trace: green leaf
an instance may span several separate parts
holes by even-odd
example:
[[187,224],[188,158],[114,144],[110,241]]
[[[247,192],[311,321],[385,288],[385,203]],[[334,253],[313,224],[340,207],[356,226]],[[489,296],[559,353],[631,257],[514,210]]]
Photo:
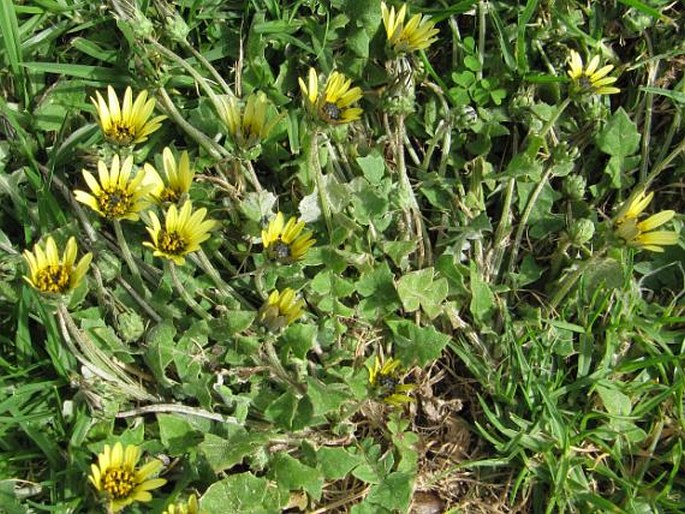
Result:
[[636,125],[622,107],[619,107],[609,120],[604,128],[598,135],[596,139],[599,149],[609,155],[619,157],[625,157],[634,154],[638,149],[641,136]]
[[360,167],[365,177],[371,184],[375,184],[381,181],[385,172],[385,160],[378,150],[374,150],[365,157],[359,157],[355,160]]
[[413,312],[417,310],[421,307],[428,316],[432,319],[436,317],[441,311],[441,305],[448,293],[448,284],[446,278],[440,278],[434,281],[434,269],[432,267],[406,274],[399,279],[397,283],[397,291],[404,307],[409,312]]
[[198,447],[205,457],[209,465],[215,473],[219,473],[236,465],[242,463],[245,458],[253,453],[259,448],[263,447],[269,440],[270,434],[266,432],[247,432],[243,427],[231,427],[232,432],[226,439],[210,433],[205,433],[203,442],[198,445]]
[[470,270],[471,301],[469,307],[471,313],[478,322],[483,323],[487,322],[491,317],[495,309],[495,297],[489,286],[481,277],[476,267],[475,262],[471,261]]
[[402,512],[406,512],[409,506],[413,489],[414,479],[414,474],[402,472],[392,472],[381,483],[372,487],[367,499],[369,503],[381,506],[390,510]]
[[359,455],[350,454],[346,449],[339,447],[322,447],[317,452],[317,465],[322,471],[326,479],[333,480],[341,479],[345,477],[357,466],[363,462],[363,458]]
[[211,421],[206,419],[195,417],[188,417],[172,414],[157,414],[157,420],[159,425],[160,439],[171,456],[180,456],[197,446],[204,438],[203,434],[211,429]]
[[246,194],[240,203],[240,209],[247,218],[253,221],[260,223],[264,217],[269,217],[276,202],[276,196],[272,193],[265,190],[257,192],[251,192]]
[[311,401],[313,409],[313,416],[321,416],[333,412],[338,412],[340,408],[344,403],[352,398],[350,391],[344,384],[325,384],[309,376],[307,380],[308,387],[307,394]]
[[201,509],[207,512],[228,512],[238,514],[280,514],[282,508],[287,501],[287,497],[283,498],[276,484],[265,478],[259,478],[249,473],[242,473],[232,475],[211,485],[202,497],[200,505]]
[[279,486],[289,490],[297,490],[301,489],[307,492],[314,500],[320,500],[324,480],[320,471],[307,465],[303,464],[286,453],[278,453],[274,458],[272,462],[273,476]]
[[359,310],[368,320],[374,320],[381,316],[388,314],[396,310],[400,305],[399,298],[395,288],[394,280],[394,276],[386,262],[383,262],[370,271],[363,273],[356,285],[357,292],[364,297],[359,303]]
[[209,322],[210,331],[214,340],[221,342],[226,342],[234,340],[232,336],[245,330],[251,326],[256,316],[256,312],[252,311],[228,311],[219,318],[214,319]]
[[280,338],[279,345],[286,349],[290,349],[293,353],[293,355],[301,359],[305,358],[307,354],[315,345],[318,331],[316,326],[302,323],[298,323],[289,326],[283,333]]
[[400,359],[403,365],[408,367],[415,363],[422,366],[439,357],[443,349],[450,340],[449,336],[438,331],[431,326],[425,327],[419,327],[414,322],[407,320],[400,320],[390,321],[385,321],[395,338],[395,356]]

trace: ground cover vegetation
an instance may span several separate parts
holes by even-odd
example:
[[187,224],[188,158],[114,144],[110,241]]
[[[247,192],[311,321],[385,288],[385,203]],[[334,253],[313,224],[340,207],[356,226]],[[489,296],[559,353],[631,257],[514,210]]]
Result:
[[157,0],[3,0],[0,7],[0,505],[2,513],[363,513],[685,512],[683,346],[685,342],[683,211],[685,182],[685,13],[680,3],[663,1],[458,1],[454,2]]

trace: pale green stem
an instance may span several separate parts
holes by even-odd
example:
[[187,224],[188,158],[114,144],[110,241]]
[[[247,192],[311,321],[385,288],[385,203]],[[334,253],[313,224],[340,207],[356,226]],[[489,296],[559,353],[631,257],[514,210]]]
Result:
[[247,177],[253,187],[257,192],[261,192],[263,189],[254,169],[253,163],[249,160],[246,160],[241,163],[242,164],[241,168],[244,170]]
[[204,310],[190,294],[181,282],[174,263],[169,260],[165,261],[165,266],[168,270],[175,288],[186,304],[200,317],[205,320],[211,320],[212,316]]
[[306,391],[302,384],[301,384],[291,377],[282,365],[274,347],[272,339],[268,339],[263,344],[267,361],[274,374],[278,378],[282,381],[290,385],[298,392],[300,396],[304,396]]
[[198,60],[211,74],[214,78],[221,86],[224,91],[227,95],[234,96],[234,93],[218,71],[204,56],[185,40],[181,40],[181,44],[195,56]]
[[575,271],[562,280],[558,281],[559,287],[549,304],[548,308],[550,312],[555,311],[561,301],[565,298],[575,285],[578,280],[587,269],[596,263],[597,259],[605,253],[606,248],[603,248],[595,253],[594,255],[587,260],[580,263]]
[[112,222],[119,247],[126,263],[133,276],[133,286],[138,292],[147,296],[148,294],[143,282],[142,276],[128,245],[121,226],[121,222],[118,220],[113,220]]
[[645,188],[646,190],[649,186],[666,167],[681,153],[685,152],[685,137],[668,156],[662,161],[655,165],[651,173],[650,173],[645,181]]
[[200,249],[196,254],[200,266],[207,275],[211,278],[215,285],[222,295],[236,299],[246,307],[252,308],[253,306],[233,288],[223,280],[218,271],[209,259],[203,249]]
[[511,208],[515,186],[516,182],[514,178],[510,178],[508,182],[504,197],[504,201],[501,216],[495,232],[493,243],[494,252],[490,272],[494,275],[498,274],[503,258],[506,245],[504,243],[511,220]]
[[319,199],[323,216],[328,230],[329,238],[332,236],[333,228],[331,211],[326,192],[323,179],[323,174],[320,163],[318,154],[319,148],[318,149],[319,132],[315,129],[311,137],[309,153],[309,167],[314,173],[315,184],[318,191]]

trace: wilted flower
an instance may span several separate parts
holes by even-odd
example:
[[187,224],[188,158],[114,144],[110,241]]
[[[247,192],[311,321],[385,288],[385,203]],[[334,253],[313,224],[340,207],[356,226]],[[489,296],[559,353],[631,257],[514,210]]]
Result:
[[112,86],[108,86],[108,104],[99,92],[95,92],[97,98],[90,97],[92,102],[96,108],[101,129],[106,138],[119,145],[126,146],[143,142],[147,139],[149,135],[157,130],[166,116],[158,116],[148,121],[155,107],[155,99],[147,100],[148,91],[142,91],[133,103],[131,87],[127,87],[124,95],[123,104],[120,105],[119,100]]
[[294,290],[287,288],[281,292],[274,290],[260,310],[258,320],[269,330],[273,332],[277,332],[294,322],[303,315],[303,311],[304,301],[296,299]]
[[161,461],[155,459],[139,468],[135,468],[140,458],[140,448],[131,444],[124,449],[121,443],[117,442],[112,449],[108,444],[104,448],[104,452],[98,455],[98,464],[91,464],[91,474],[88,478],[95,488],[107,497],[110,512],[118,512],[134,502],[149,502],[152,498],[149,491],[160,487],[166,483],[166,479],[158,478],[153,478],[163,467]]
[[306,85],[303,79],[299,78],[299,84],[309,110],[327,124],[339,124],[348,123],[359,119],[363,111],[360,107],[349,107],[363,96],[360,87],[350,88],[352,81],[337,71],[332,72],[327,81],[324,91],[320,95],[318,84],[318,77],[314,68],[310,68],[308,74],[308,81]]
[[316,240],[312,238],[312,232],[307,230],[303,231],[305,225],[304,221],[298,221],[295,217],[291,217],[284,225],[284,215],[279,211],[275,218],[271,221],[266,229],[262,231],[262,243],[267,254],[271,258],[283,263],[291,263],[300,260],[304,258],[309,248],[315,244]]
[[393,6],[389,11],[385,2],[381,2],[381,13],[386,32],[388,42],[396,54],[400,54],[425,49],[438,39],[436,36],[439,32],[435,27],[435,21],[426,16],[417,14],[410,18],[409,22],[405,25],[404,20],[406,16],[406,4],[403,4],[401,8],[396,12]]
[[204,207],[192,212],[192,201],[186,201],[179,211],[174,203],[167,210],[164,229],[157,216],[154,212],[149,212],[151,227],[146,227],[152,239],[152,242],[146,241],[142,244],[153,249],[155,256],[161,257],[171,260],[178,265],[184,265],[186,255],[200,249],[200,245],[210,237],[210,231],[215,228],[217,224],[216,220],[205,219],[207,211]]
[[149,205],[149,194],[154,186],[144,181],[146,171],[140,170],[132,177],[133,156],[128,156],[120,166],[119,155],[114,155],[110,170],[102,160],[98,161],[98,175],[99,181],[87,170],[81,171],[91,193],[80,190],[74,190],[76,200],[89,206],[100,215],[111,220],[125,219],[136,222],[139,218],[139,212]]
[[35,244],[33,252],[24,249],[24,257],[29,267],[29,275],[23,278],[37,290],[43,293],[66,293],[78,286],[85,275],[92,259],[92,254],[88,253],[81,257],[78,264],[74,265],[76,260],[77,252],[77,246],[75,237],[71,237],[68,241],[61,259],[56,243],[52,237],[48,235],[44,249],[39,244]]
[[598,69],[600,57],[597,55],[591,59],[587,67],[584,67],[583,60],[578,52],[571,50],[570,54],[568,74],[573,82],[573,87],[578,93],[603,94],[609,95],[619,93],[620,89],[609,85],[615,83],[618,78],[606,76],[613,70],[614,65],[607,65]]
[[186,502],[182,502],[171,505],[167,507],[163,514],[201,514],[199,508],[196,495],[191,495]]
[[269,120],[268,113],[269,104],[263,91],[248,96],[243,108],[239,100],[232,96],[220,98],[220,110],[219,114],[235,144],[240,148],[247,149],[260,143],[266,139],[281,117],[276,116]]
[[416,387],[412,384],[402,384],[401,381],[402,370],[400,361],[393,358],[383,361],[380,357],[376,356],[374,360],[374,365],[368,367],[369,375],[369,383],[377,396],[389,405],[398,406],[412,401],[411,397],[407,394]]
[[656,252],[663,252],[663,246],[673,245],[678,243],[679,234],[674,231],[654,230],[672,219],[675,215],[675,211],[671,210],[660,211],[640,222],[638,218],[653,199],[654,193],[645,194],[645,192],[641,192],[624,204],[614,220],[615,233],[629,246]]
[[191,168],[189,156],[187,151],[182,152],[178,162],[176,161],[170,148],[165,147],[162,153],[162,157],[165,179],[165,181],[153,166],[147,163],[143,166],[146,172],[146,180],[154,186],[150,194],[160,202],[171,202],[175,203],[182,199],[188,192],[191,186],[195,171]]

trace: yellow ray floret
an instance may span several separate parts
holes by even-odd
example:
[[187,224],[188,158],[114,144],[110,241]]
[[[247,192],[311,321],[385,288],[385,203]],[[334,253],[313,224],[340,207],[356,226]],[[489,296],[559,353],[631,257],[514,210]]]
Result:
[[675,211],[671,210],[661,211],[639,222],[639,217],[653,199],[654,192],[647,194],[643,191],[635,195],[624,204],[614,220],[614,228],[616,235],[620,238],[629,246],[656,252],[664,252],[663,246],[678,244],[679,235],[676,231],[654,230],[671,220],[675,215]]
[[390,358],[385,360],[376,355],[373,366],[367,366],[369,374],[369,383],[375,393],[383,402],[393,406],[400,406],[413,400],[408,394],[415,389],[415,384],[401,384],[401,377],[403,371],[399,359]]
[[112,447],[105,445],[103,453],[98,454],[98,464],[91,464],[91,474],[88,478],[97,491],[105,496],[110,512],[118,512],[134,502],[149,502],[152,498],[150,491],[164,485],[167,481],[161,478],[153,478],[160,471],[163,466],[159,460],[153,460],[137,469],[137,465],[140,458],[140,448],[131,444],[125,448],[118,442]]
[[145,181],[152,185],[151,195],[158,201],[162,203],[167,202],[171,202],[176,203],[186,196],[190,189],[195,172],[191,167],[189,156],[187,151],[183,151],[177,163],[170,148],[165,147],[162,153],[162,157],[164,173],[164,179],[153,166],[147,163],[144,166],[146,174]]
[[220,105],[219,114],[235,144],[243,149],[247,149],[260,143],[267,138],[282,116],[276,116],[269,118],[268,114],[269,104],[263,91],[249,95],[243,106],[239,100],[234,97],[220,97]]
[[404,3],[397,13],[393,5],[389,10],[385,2],[381,2],[381,13],[386,32],[387,39],[389,44],[395,53],[400,54],[426,49],[439,38],[436,37],[439,32],[435,27],[435,21],[428,17],[417,14],[412,17],[405,25],[404,21],[406,16],[407,9]]
[[274,290],[270,295],[265,303],[262,307],[258,316],[258,320],[272,332],[277,332],[294,322],[302,316],[304,304],[303,300],[296,299],[295,291],[290,288],[286,288],[281,292]]
[[168,259],[179,265],[183,265],[185,261],[185,256],[200,249],[203,242],[210,238],[211,232],[217,225],[217,221],[210,219],[205,219],[207,211],[204,207],[192,212],[192,201],[186,201],[179,211],[174,204],[170,205],[166,214],[164,228],[155,212],[150,212],[150,226],[146,227],[152,240],[142,243],[154,250],[154,255]]
[[93,256],[90,252],[81,257],[76,265],[77,246],[75,237],[71,237],[67,243],[61,258],[56,244],[52,237],[48,235],[44,248],[39,243],[34,246],[33,252],[25,250],[23,254],[29,268],[29,274],[23,278],[37,290],[43,293],[56,293],[61,294],[69,292],[79,285],[86,273]]
[[587,93],[603,95],[615,94],[620,92],[620,89],[609,85],[617,81],[617,77],[611,77],[607,76],[613,69],[614,65],[606,65],[598,69],[600,60],[599,56],[595,55],[590,61],[586,68],[579,53],[572,50],[570,53],[568,74],[573,83],[572,87],[575,92],[581,93]]
[[303,259],[306,255],[309,249],[315,244],[316,240],[312,238],[312,232],[304,229],[305,225],[304,221],[298,221],[295,217],[291,217],[285,224],[283,213],[279,212],[276,216],[262,232],[262,243],[267,254],[271,258],[283,263],[291,263]]
[[120,166],[119,155],[114,155],[109,170],[103,161],[98,161],[98,180],[87,170],[81,171],[91,193],[80,190],[74,190],[76,200],[89,206],[100,215],[108,219],[115,220],[125,219],[136,222],[139,218],[139,213],[150,204],[149,193],[154,189],[154,185],[145,180],[145,170],[140,170],[134,175],[132,174],[133,166],[133,156],[128,156]]
[[132,89],[128,86],[125,92],[123,102],[121,106],[117,96],[112,86],[108,86],[107,93],[108,99],[107,103],[100,92],[96,92],[96,98],[90,97],[97,111],[99,124],[103,133],[107,139],[121,146],[127,146],[143,142],[147,139],[149,135],[157,130],[166,116],[159,116],[149,119],[155,107],[155,99],[147,99],[148,95],[147,91],[141,91],[134,102],[132,98]]
[[203,514],[199,509],[197,498],[193,493],[186,502],[177,503],[169,506],[167,508],[162,514]]
[[300,76],[299,84],[305,99],[305,103],[309,111],[327,124],[342,124],[351,122],[360,119],[363,109],[351,106],[362,97],[361,87],[351,87],[351,79],[336,71],[332,72],[327,81],[323,92],[319,92],[318,81],[318,76],[314,68],[309,68],[307,84]]

